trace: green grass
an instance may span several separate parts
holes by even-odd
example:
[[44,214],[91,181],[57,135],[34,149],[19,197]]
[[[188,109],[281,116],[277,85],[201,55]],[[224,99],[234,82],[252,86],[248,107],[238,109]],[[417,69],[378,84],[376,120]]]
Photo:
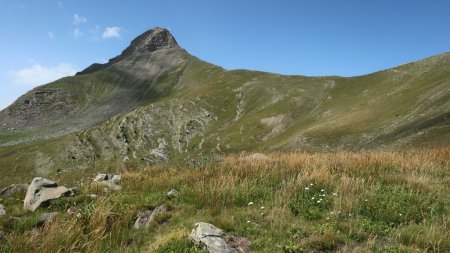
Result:
[[[448,149],[410,151],[402,153],[373,152],[369,153],[352,153],[344,152],[319,154],[301,153],[273,153],[267,162],[246,162],[241,159],[245,154],[222,157],[220,161],[196,167],[174,167],[167,165],[144,167],[131,167],[122,171],[123,177],[122,190],[117,192],[104,192],[102,187],[94,185],[82,187],[80,195],[55,201],[33,214],[21,210],[21,196],[3,200],[8,212],[27,219],[23,221],[0,218],[0,229],[9,233],[4,242],[9,252],[30,252],[34,250],[52,252],[86,251],[93,252],[204,252],[201,247],[197,247],[187,238],[194,224],[200,221],[209,222],[231,234],[245,237],[251,241],[251,249],[256,252],[329,252],[351,250],[382,252],[407,252],[422,251],[447,252],[450,242],[450,214],[448,197],[449,185],[448,163],[450,155]],[[137,212],[151,209],[162,204],[168,207],[168,213],[159,215],[149,229],[132,230]],[[66,209],[73,206],[80,208],[81,218],[64,214],[48,227],[35,228],[35,220],[42,212],[59,211],[65,213]],[[183,194],[178,198],[168,199],[165,194],[172,188],[179,188]],[[99,194],[98,200],[92,200],[86,196],[91,193]],[[322,198],[321,203],[317,203],[316,198]]]

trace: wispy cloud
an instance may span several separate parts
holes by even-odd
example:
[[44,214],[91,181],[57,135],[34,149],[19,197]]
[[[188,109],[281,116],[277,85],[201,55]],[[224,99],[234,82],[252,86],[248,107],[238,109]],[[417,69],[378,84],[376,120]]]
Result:
[[87,23],[87,18],[79,15],[78,14],[74,14],[73,19],[73,24],[76,25],[80,24]]
[[75,28],[73,31],[73,33],[72,33],[75,38],[78,38],[82,36],[83,34],[79,28]]
[[106,27],[102,35],[102,38],[106,39],[113,38],[121,38],[121,33],[120,35],[121,29],[121,28],[115,26],[113,27]]
[[52,67],[46,67],[39,64],[35,64],[31,67],[13,71],[9,72],[9,75],[12,80],[13,85],[22,86],[32,86],[32,87],[51,82],[66,76],[74,75],[77,71],[75,67],[68,63],[61,63],[56,66]]
[[55,35],[53,32],[49,31],[47,34],[47,35],[50,40],[54,39]]

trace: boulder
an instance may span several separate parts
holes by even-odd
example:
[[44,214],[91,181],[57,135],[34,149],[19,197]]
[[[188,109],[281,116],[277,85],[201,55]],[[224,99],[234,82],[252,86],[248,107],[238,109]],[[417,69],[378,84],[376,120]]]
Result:
[[115,190],[119,190],[121,189],[120,184],[121,180],[121,176],[119,175],[118,175],[99,174],[94,178],[94,180],[92,181],[100,183],[106,186],[111,189]]
[[256,153],[249,155],[243,158],[243,160],[252,162],[259,161],[265,161],[269,160],[269,157],[261,153]]
[[63,186],[59,186],[54,182],[44,178],[35,177],[32,182],[28,188],[24,201],[24,208],[33,212],[38,208],[41,204],[50,200],[59,198],[64,195],[70,193],[70,190]]
[[226,242],[223,238],[224,234],[222,230],[218,228],[211,224],[203,222],[195,223],[195,226],[190,235],[190,237],[196,244],[201,245],[201,244],[205,245],[208,252],[211,253],[236,253],[237,251]]
[[0,204],[0,217],[5,215],[6,213],[5,208],[3,204]]
[[27,184],[13,184],[9,186],[2,189],[0,189],[0,197],[10,197],[18,193],[27,191],[29,185]]
[[39,219],[38,226],[43,226],[48,224],[54,221],[55,217],[57,217],[59,214],[59,212],[53,212],[49,213],[45,213],[41,215]]
[[181,196],[181,191],[180,191],[176,189],[172,189],[167,193],[167,197],[170,199],[174,199],[180,196]]
[[167,212],[167,208],[163,205],[156,207],[155,209],[142,212],[139,212],[137,216],[138,216],[137,220],[136,220],[134,225],[134,229],[148,228],[150,225],[154,220],[156,216],[157,215],[161,213]]

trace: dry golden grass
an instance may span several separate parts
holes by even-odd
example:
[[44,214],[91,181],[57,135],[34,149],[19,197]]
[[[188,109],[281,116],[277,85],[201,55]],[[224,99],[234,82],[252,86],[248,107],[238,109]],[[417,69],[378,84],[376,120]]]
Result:
[[[85,189],[86,193],[99,193],[99,199],[93,202],[88,201],[79,208],[85,212],[82,218],[62,216],[49,226],[28,230],[22,234],[12,233],[8,238],[13,252],[30,252],[34,249],[50,252],[124,252],[157,251],[172,243],[184,240],[195,222],[208,221],[222,228],[251,239],[255,252],[294,252],[300,248],[312,250],[366,249],[376,251],[408,249],[431,249],[437,252],[445,252],[450,242],[450,217],[448,208],[440,208],[442,203],[447,203],[450,190],[450,148],[424,150],[412,150],[396,153],[378,151],[356,153],[341,151],[334,153],[307,153],[301,152],[268,154],[269,160],[251,161],[244,159],[249,153],[225,155],[220,161],[197,168],[170,167],[166,165],[124,170],[122,188],[119,192],[105,193],[94,187]],[[163,203],[171,207],[171,217],[166,225],[156,225],[148,231],[135,231],[131,229],[137,212]],[[330,201],[328,206],[317,206],[312,216],[305,216],[302,212],[296,215],[292,206],[302,208],[302,202],[295,202],[311,184],[324,189]],[[165,193],[172,188],[179,188],[183,194],[179,200],[171,201],[166,198]],[[426,242],[427,237],[420,235],[421,231],[444,233],[430,244]],[[404,219],[388,216],[401,215],[405,207],[412,210],[411,214],[422,216]],[[430,214],[423,207],[417,207],[419,202],[437,209]],[[402,202],[402,198],[410,198],[411,206]],[[365,201],[372,201],[369,206],[374,210],[368,210]],[[376,206],[379,201],[388,206]]]

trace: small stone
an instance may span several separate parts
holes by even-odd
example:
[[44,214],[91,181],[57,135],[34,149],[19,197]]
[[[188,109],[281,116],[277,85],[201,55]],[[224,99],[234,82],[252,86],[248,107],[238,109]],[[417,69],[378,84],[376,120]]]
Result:
[[54,221],[55,217],[59,215],[59,212],[53,212],[51,213],[45,213],[41,215],[39,221],[38,225],[40,226],[44,226]]
[[97,199],[98,196],[95,194],[89,194],[89,198],[93,200]]
[[26,192],[29,186],[28,184],[13,184],[9,186],[0,190],[0,197],[10,197],[16,194],[16,193],[25,192]]
[[179,197],[180,195],[181,197],[181,191],[180,191],[176,189],[172,189],[167,193],[167,197],[170,199],[174,199]]
[[134,225],[134,229],[148,228],[150,225],[154,220],[156,216],[157,215],[161,213],[167,212],[167,208],[163,205],[156,207],[155,209],[142,212],[139,212],[137,216],[138,216],[137,220],[136,220]]
[[6,213],[5,208],[3,204],[0,204],[0,217],[6,215]]

